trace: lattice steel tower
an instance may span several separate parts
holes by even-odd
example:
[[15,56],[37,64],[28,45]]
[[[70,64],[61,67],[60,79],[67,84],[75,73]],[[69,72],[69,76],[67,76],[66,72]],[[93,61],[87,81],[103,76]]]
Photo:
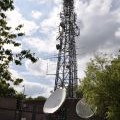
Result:
[[59,37],[58,35],[57,39],[59,42],[60,43],[56,45],[56,48],[59,50],[58,55],[58,59],[56,71],[55,86],[55,91],[58,88],[63,87],[61,88],[66,87],[67,89],[67,97],[70,98],[74,98],[75,96],[75,92],[74,88],[77,87],[78,83],[77,82],[77,65],[76,54],[76,50],[75,37],[78,36],[80,31],[76,23],[76,15],[74,11],[74,0],[63,0],[63,10],[60,14],[61,22],[59,26]]

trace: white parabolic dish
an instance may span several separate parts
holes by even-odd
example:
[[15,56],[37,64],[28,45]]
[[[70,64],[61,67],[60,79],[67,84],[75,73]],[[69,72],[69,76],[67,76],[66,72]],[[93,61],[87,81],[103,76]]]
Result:
[[79,117],[84,118],[89,118],[93,116],[96,110],[95,108],[93,111],[87,103],[85,103],[84,99],[82,99],[77,103],[76,108],[76,113],[77,113]]
[[46,113],[53,113],[57,111],[61,106],[65,100],[66,96],[66,89],[64,88],[62,89],[58,89],[52,93],[45,103],[43,108],[43,112]]

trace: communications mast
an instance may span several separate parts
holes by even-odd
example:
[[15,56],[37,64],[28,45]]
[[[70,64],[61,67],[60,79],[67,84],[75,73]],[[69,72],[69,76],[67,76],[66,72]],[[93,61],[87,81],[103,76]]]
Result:
[[[87,104],[84,100],[85,99],[78,99],[76,96],[76,89],[78,85],[77,78],[77,69],[76,50],[76,43],[75,39],[77,35],[78,37],[80,33],[80,31],[76,23],[76,15],[74,11],[74,0],[63,0],[63,9],[61,13],[60,14],[61,21],[59,27],[59,35],[57,38],[57,39],[59,42],[60,43],[56,45],[56,47],[58,51],[58,58],[56,71],[55,86],[54,90],[55,90],[47,100],[44,106],[44,112],[48,114],[48,120],[84,120],[81,118],[89,118],[95,114],[96,108],[92,109],[90,105]],[[67,99],[65,99],[66,97],[66,90],[67,92]],[[64,101],[64,105],[63,103]]]
[[63,0],[63,9],[61,13],[60,14],[61,21],[59,27],[59,36],[57,37],[57,41],[59,41],[59,44],[56,45],[56,47],[58,51],[58,58],[56,71],[55,86],[55,91],[58,88],[64,88],[64,86],[67,90],[67,98],[75,98],[75,88],[76,88],[78,84],[77,79],[77,68],[76,51],[76,44],[75,37],[79,35],[80,31],[76,23],[76,15],[74,11],[74,0]]

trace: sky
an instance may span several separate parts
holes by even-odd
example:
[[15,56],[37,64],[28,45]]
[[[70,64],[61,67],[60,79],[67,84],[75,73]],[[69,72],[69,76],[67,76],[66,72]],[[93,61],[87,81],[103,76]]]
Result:
[[[28,60],[24,61],[22,66],[16,66],[11,64],[10,69],[14,77],[20,77],[24,79],[23,83],[19,86],[15,87],[19,92],[23,92],[23,84],[25,87],[25,95],[35,97],[39,96],[43,96],[48,97],[50,94],[50,90],[51,92],[54,88],[55,75],[48,75],[51,74],[55,74],[56,67],[56,63],[57,59],[54,58],[57,56],[56,44],[57,44],[56,38],[58,34],[58,28],[60,21],[59,15],[62,10],[62,0],[15,0],[15,10],[11,12],[7,12],[8,16],[9,25],[14,27],[21,23],[25,27],[21,30],[26,33],[25,37],[20,38],[19,41],[21,44],[21,48],[13,48],[13,51],[17,53],[23,49],[29,49],[36,54],[39,59],[37,63],[33,64]],[[103,53],[112,54],[118,54],[118,50],[120,49],[120,0],[75,0],[75,11],[77,15],[77,23],[80,28],[80,36],[76,38],[77,61],[78,67],[78,77],[82,79],[85,75],[84,70],[85,72],[86,64],[95,54]],[[11,48],[14,46],[8,46]]]

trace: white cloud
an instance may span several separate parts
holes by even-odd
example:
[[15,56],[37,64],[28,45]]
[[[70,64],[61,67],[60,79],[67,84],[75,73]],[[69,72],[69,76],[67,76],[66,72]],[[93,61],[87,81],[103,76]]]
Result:
[[24,81],[19,85],[18,86],[14,86],[15,89],[19,92],[23,93],[24,88],[23,87],[24,84],[25,88],[25,95],[35,97],[39,96],[43,96],[48,97],[50,95],[50,91],[53,90],[53,87],[50,87],[53,85],[46,84],[46,85],[41,83],[37,83],[33,81],[31,82],[28,81],[30,80],[25,79],[24,76],[20,75],[21,74],[17,71],[13,69],[10,69],[11,74],[12,72],[12,77],[15,78],[22,78]]
[[34,19],[39,19],[42,15],[42,13],[38,11],[34,10],[33,10],[31,14]]
[[60,8],[55,7],[48,16],[48,18],[44,19],[40,24],[40,32],[41,36],[47,36],[43,38],[45,39],[43,39],[36,37],[28,37],[23,40],[23,44],[29,45],[29,47],[36,49],[39,53],[43,52],[50,53],[55,53],[57,52],[56,47],[55,47],[58,41],[56,41],[56,38],[59,24],[60,20],[58,14],[60,10]]
[[13,78],[19,78],[24,79],[24,77],[17,72],[17,71],[12,68],[9,69],[9,70],[11,73]]
[[51,32],[55,31],[54,32],[56,31],[57,32],[58,27],[60,23],[60,19],[59,16],[61,8],[60,4],[59,6],[53,8],[53,9],[50,13],[49,15],[48,13],[48,18],[44,19],[45,20],[40,23],[41,32],[47,33],[48,35],[48,33],[51,34]]
[[36,2],[40,4],[45,4],[49,2],[49,3],[53,3],[58,4],[62,2],[59,0],[29,0],[27,1]]
[[40,4],[44,4],[47,0],[27,0],[31,2],[36,2]]
[[20,11],[17,7],[16,9],[12,11],[8,11],[7,13],[8,19],[8,25],[12,26],[14,28],[18,26],[19,24],[23,24],[24,26],[21,30],[23,33],[24,31],[26,35],[31,35],[37,31],[39,27],[37,25],[34,21],[28,20],[24,17],[23,16],[20,12]]
[[45,37],[47,38],[44,40],[39,39],[41,38],[30,37],[23,39],[23,43],[27,45],[29,45],[30,48],[35,48],[39,53],[43,52],[50,53],[55,53],[56,51],[56,46],[55,48],[56,42],[55,36],[54,36],[50,38]]
[[84,77],[85,75],[85,71],[84,71],[86,68],[86,63],[88,63],[89,62],[91,57],[93,56],[90,55],[88,55],[82,58],[77,60],[78,72],[78,78],[80,78],[80,79]]
[[33,64],[29,61],[30,60],[26,61],[25,65],[27,70],[30,72],[31,72],[31,74],[39,76],[46,76],[47,70],[47,61],[40,59],[39,58],[39,62],[38,60],[35,64]]
[[14,45],[10,44],[5,44],[4,47],[5,49],[9,49],[12,50],[13,53],[17,53],[21,52],[22,48],[22,45],[18,47],[14,47]]
[[47,74],[55,74],[56,66],[56,62],[55,62],[48,60],[44,60],[39,58],[39,59],[36,63],[32,64],[28,59],[28,62],[27,60],[25,64],[26,68],[32,75],[41,76],[47,77]]
[[117,28],[119,29],[115,32],[115,36],[119,38],[120,40],[120,28]]
[[[78,47],[80,48],[78,52],[78,54],[85,53],[83,56],[89,54],[93,54],[103,49],[105,50],[105,51],[102,52],[106,52],[106,48],[113,52],[119,49],[120,40],[119,42],[118,39],[115,35],[115,33],[118,35],[118,33],[116,33],[117,32],[119,27],[120,27],[120,23],[117,21],[120,21],[119,15],[120,7],[113,10],[111,10],[113,0],[109,0],[103,1],[105,0],[100,0],[96,2],[96,0],[88,0],[90,1],[84,0],[84,2],[82,1],[77,1],[76,4],[76,10],[78,17],[78,21],[81,23],[77,25],[79,25],[81,29],[81,36],[78,38],[77,43]],[[114,46],[116,47],[113,47]]]
[[28,96],[26,97],[30,96],[34,97],[41,96],[48,97],[50,95],[50,91],[54,89],[52,88],[49,86],[49,87],[46,85],[44,85],[40,83],[37,83],[25,81],[19,86],[15,86],[15,89],[19,92],[23,93],[24,88],[23,87],[24,84],[25,88],[25,93],[24,94]]

